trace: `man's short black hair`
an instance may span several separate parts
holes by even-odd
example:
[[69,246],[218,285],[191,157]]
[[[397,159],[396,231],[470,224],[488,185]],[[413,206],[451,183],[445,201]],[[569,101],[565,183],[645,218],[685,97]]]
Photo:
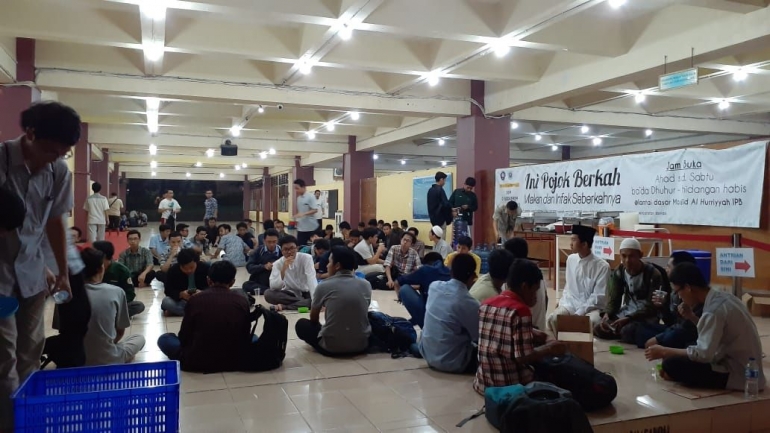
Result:
[[[23,200],[16,192],[4,187],[0,187],[0,203],[2,203],[3,208],[3,212],[0,213],[0,228],[10,231],[22,227],[26,216],[26,206]],[[83,236],[80,232],[79,238]]]
[[473,246],[473,242],[471,238],[467,236],[460,236],[457,240],[457,245],[460,246],[465,246],[471,250]]
[[273,220],[267,220],[263,222],[263,230],[266,231],[270,229],[274,229],[274,224]]
[[107,260],[111,261],[114,255],[115,251],[114,245],[108,241],[97,241],[92,244],[93,248],[98,250],[102,252]]
[[81,253],[81,258],[85,267],[83,271],[84,278],[90,278],[98,274],[104,264],[104,253],[94,248],[85,248]]
[[180,223],[176,225],[176,230],[177,232],[181,232],[186,229],[189,228],[189,225],[182,223]]
[[476,179],[472,177],[468,177],[465,181],[465,185],[473,187],[477,186],[476,185]]
[[514,237],[504,242],[504,249],[508,251],[513,254],[514,258],[519,259],[524,259],[528,257],[528,243],[524,238]]
[[328,239],[322,239],[324,238],[320,239],[316,239],[313,244],[313,245],[316,250],[329,251],[331,247]]
[[342,246],[336,246],[331,249],[331,253],[330,257],[333,262],[339,264],[343,270],[352,271],[356,269],[356,261],[354,252],[350,249],[346,247]]
[[351,225],[346,221],[342,221],[339,225],[339,229],[341,230],[345,229],[350,230],[352,229]]
[[410,227],[405,231],[409,232],[413,232],[415,236],[419,236],[419,230],[415,227]]
[[229,224],[222,224],[218,226],[218,230],[221,229],[225,228],[224,229],[229,232],[233,229],[232,228]]
[[178,238],[176,237],[182,238],[183,236],[177,231],[172,231],[169,236],[169,240],[173,238]]
[[495,249],[490,253],[488,258],[489,272],[490,277],[495,280],[507,280],[508,272],[515,258],[512,253],[505,249]]
[[208,218],[209,223],[210,222],[212,221],[216,222],[217,220],[217,218],[215,217],[212,217]]
[[333,232],[334,228],[333,225],[329,224],[328,223],[325,227],[325,230],[332,230]]
[[692,263],[685,262],[675,266],[670,275],[669,278],[670,283],[674,285],[681,286],[690,285],[691,287],[704,288],[709,287],[698,266]]
[[368,222],[368,226],[377,226],[378,224],[377,220],[375,219],[370,219]]
[[351,230],[349,234],[349,237],[361,237],[362,235],[361,231],[354,229],[355,230]]
[[518,209],[518,205],[517,202],[513,201],[509,201],[506,205],[507,209],[511,211],[514,211]]
[[117,192],[112,192],[110,195],[113,197],[117,196]]
[[443,263],[444,260],[440,253],[432,251],[426,254],[423,259],[422,262],[423,265],[431,265],[434,263],[439,261]]
[[102,185],[98,182],[94,182],[91,186],[92,191],[95,193],[97,193],[101,191],[102,189]]
[[378,229],[369,227],[364,230],[362,234],[363,238],[367,240],[373,237],[377,237],[378,235]]
[[236,267],[229,261],[225,260],[221,260],[212,264],[209,269],[208,276],[212,283],[225,284],[231,284],[235,279],[237,271]]
[[202,232],[207,232],[207,228],[204,226],[198,226],[196,229],[196,234]]
[[159,232],[170,231],[172,230],[172,227],[166,224],[161,224],[159,227]]
[[440,171],[435,174],[435,181],[438,182],[443,179],[447,179],[447,175],[443,172]]
[[533,261],[524,259],[515,259],[510,267],[507,278],[506,284],[509,290],[516,292],[520,291],[522,284],[526,283],[532,285],[539,283],[543,278],[541,270],[538,267]]
[[382,224],[383,228],[386,227],[392,228],[392,227],[391,223],[384,223]]
[[341,246],[346,247],[345,241],[343,239],[339,238],[332,238],[330,241],[330,248],[333,248],[337,246]]
[[264,232],[263,239],[267,238],[268,237],[273,237],[280,238],[280,234],[276,229],[272,228],[270,228]]
[[379,225],[383,225],[385,224],[384,220],[381,219],[377,221],[378,226]]
[[320,193],[321,191],[317,189],[313,192],[315,193],[316,192]]
[[279,239],[279,246],[283,247],[284,245],[294,243],[295,245],[299,245],[297,240],[298,239],[291,235],[287,235]]
[[293,183],[294,185],[298,185],[299,187],[304,188],[306,187],[306,182],[302,179],[295,179]]
[[361,228],[365,228],[366,226],[366,224],[362,221],[358,223],[358,227]]
[[686,251],[675,251],[670,257],[673,261],[673,265],[676,266],[682,263],[686,263],[697,264],[695,257],[690,253]]
[[181,266],[183,266],[193,262],[199,262],[199,257],[198,253],[194,250],[190,248],[185,248],[180,251],[177,255],[177,263]]
[[43,140],[50,140],[68,146],[73,146],[79,141],[81,134],[81,119],[77,112],[72,108],[58,102],[51,101],[37,102],[21,113],[20,124],[22,130],[26,132],[28,129],[32,129],[36,139]]
[[417,237],[413,234],[409,232],[404,232],[401,237],[402,240],[405,237],[410,237],[413,246],[417,241]]
[[452,278],[456,279],[464,283],[468,281],[476,272],[476,264],[475,260],[471,255],[465,254],[459,254],[454,257],[451,264],[451,272]]
[[244,222],[241,222],[236,224],[236,230],[237,230],[241,228],[248,229],[248,225]]
[[249,224],[253,223],[253,221],[251,219],[247,218],[243,220],[243,222]]
[[[137,230],[132,230],[134,229],[127,231],[127,239],[132,235],[137,235],[141,240],[141,233]],[[82,234],[82,233],[79,228],[78,230],[76,227],[73,227],[73,229],[77,229],[79,234],[83,235]]]
[[408,221],[406,220],[401,220],[400,223],[401,227],[404,228],[408,227]]
[[[69,228],[71,229],[69,230],[75,230],[78,234],[78,238],[81,238],[82,236],[82,230],[79,228],[75,226],[73,226]],[[133,231],[137,231],[135,230],[130,230]],[[5,207],[5,202],[4,205]],[[130,232],[129,233],[130,235]]]
[[285,223],[282,220],[278,219],[274,220],[273,221],[274,227],[279,224],[284,225],[285,227]]

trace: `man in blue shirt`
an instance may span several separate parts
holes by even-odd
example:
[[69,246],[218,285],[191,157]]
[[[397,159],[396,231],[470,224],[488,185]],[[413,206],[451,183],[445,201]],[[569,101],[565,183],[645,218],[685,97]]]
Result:
[[[444,265],[442,256],[436,252],[427,253],[422,262],[422,266],[415,271],[398,277],[397,282],[400,287],[398,294],[401,301],[411,316],[410,322],[422,328],[424,323],[424,319],[429,287],[434,281],[448,281],[451,279],[450,270]],[[413,287],[414,286],[419,286],[419,292]]]
[[448,373],[471,373],[476,371],[478,363],[478,351],[476,346],[479,335],[479,302],[469,294],[469,289],[477,278],[475,270],[477,264],[469,254],[458,255],[453,261],[451,269],[452,279],[446,282],[434,282],[430,287],[430,294],[426,307],[425,321],[419,346],[420,353],[431,368]]
[[161,224],[159,228],[159,234],[152,236],[149,241],[149,249],[153,256],[154,265],[160,265],[161,258],[169,252],[169,236],[173,228],[165,224]]
[[246,266],[250,276],[249,281],[244,284],[244,290],[252,294],[263,294],[269,287],[269,279],[272,269],[273,262],[282,257],[281,249],[278,245],[279,237],[278,231],[273,228],[270,228],[265,231],[263,239],[264,244],[255,253],[250,255]]

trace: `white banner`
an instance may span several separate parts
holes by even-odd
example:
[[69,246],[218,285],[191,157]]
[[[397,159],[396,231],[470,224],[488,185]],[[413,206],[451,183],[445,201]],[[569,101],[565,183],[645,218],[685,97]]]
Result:
[[555,212],[559,214],[578,212],[638,212],[640,223],[657,224],[676,224],[758,228],[760,222],[767,142],[756,142],[723,150],[692,148],[672,151],[518,167],[497,170],[495,200],[498,206],[512,200],[516,201],[524,212]]

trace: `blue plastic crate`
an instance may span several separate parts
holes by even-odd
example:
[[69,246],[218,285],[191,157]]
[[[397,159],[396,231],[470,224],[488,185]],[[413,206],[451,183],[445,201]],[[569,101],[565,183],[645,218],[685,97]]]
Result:
[[179,363],[175,361],[154,362],[39,371],[32,374],[12,396],[15,414],[15,432],[22,433],[42,432],[47,433],[102,432],[107,433],[127,432],[142,433],[179,432],[180,383]]

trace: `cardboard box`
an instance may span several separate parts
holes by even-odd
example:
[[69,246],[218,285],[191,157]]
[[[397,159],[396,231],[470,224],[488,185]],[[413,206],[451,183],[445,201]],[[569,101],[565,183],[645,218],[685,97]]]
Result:
[[559,315],[557,318],[557,339],[565,343],[569,351],[574,355],[594,365],[593,337],[593,329],[591,325],[590,318],[586,316]]
[[770,316],[770,292],[754,292],[745,293],[742,297],[743,302],[745,303],[751,315],[765,317]]

